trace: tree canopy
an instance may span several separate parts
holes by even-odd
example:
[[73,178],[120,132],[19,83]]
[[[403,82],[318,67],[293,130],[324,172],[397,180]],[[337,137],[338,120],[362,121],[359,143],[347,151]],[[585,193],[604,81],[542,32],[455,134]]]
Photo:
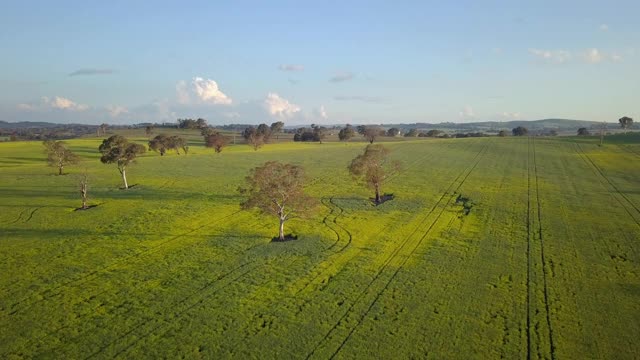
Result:
[[104,140],[99,147],[99,150],[102,155],[100,161],[105,164],[115,163],[122,177],[124,184],[124,188],[128,190],[128,185],[126,177],[126,169],[129,164],[133,163],[138,155],[142,154],[147,151],[144,146],[136,143],[131,143],[124,137],[120,135],[114,135]]
[[340,141],[348,141],[355,136],[355,131],[351,125],[347,124],[346,126],[339,131],[338,136]]
[[280,163],[276,161],[270,161],[251,170],[245,180],[247,185],[238,190],[247,199],[240,204],[243,209],[249,209],[256,208],[264,213],[277,216],[279,220],[279,240],[285,240],[284,231],[284,223],[290,219],[308,214],[316,206],[316,201],[304,193],[305,176],[303,168],[297,165]]
[[375,203],[379,204],[381,201],[380,193],[382,184],[389,177],[400,170],[400,163],[389,159],[390,150],[380,144],[370,144],[365,149],[364,153],[354,158],[348,168],[354,179],[358,180],[368,187],[375,191]]
[[579,136],[586,136],[590,135],[590,131],[586,128],[584,127],[582,127],[578,129],[577,134]]
[[58,168],[58,175],[62,175],[64,170],[64,166],[71,164],[75,164],[79,161],[79,157],[66,147],[63,141],[46,140],[43,143],[47,157],[47,162],[49,166],[56,167]]
[[228,139],[225,136],[218,132],[205,136],[205,146],[207,147],[214,148],[214,149],[216,153],[221,153],[224,147],[226,147],[228,143]]
[[515,136],[524,136],[528,134],[528,129],[524,127],[520,126],[516,127],[517,128],[512,129],[512,134]]
[[620,126],[624,129],[627,129],[632,127],[633,123],[633,119],[629,117],[625,116],[619,119]]

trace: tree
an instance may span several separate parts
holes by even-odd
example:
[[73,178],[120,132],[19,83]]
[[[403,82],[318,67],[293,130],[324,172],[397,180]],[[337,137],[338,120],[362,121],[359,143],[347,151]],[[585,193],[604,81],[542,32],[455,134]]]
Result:
[[528,129],[524,127],[520,126],[516,127],[517,128],[512,129],[512,134],[515,136],[524,136],[528,134]]
[[427,137],[436,137],[443,133],[443,131],[435,129],[431,129],[433,130],[429,130],[426,134]]
[[212,134],[205,137],[205,146],[207,147],[214,148],[215,152],[219,154],[228,143],[228,139],[220,133],[216,132],[215,134]]
[[276,139],[278,139],[278,134],[281,133],[284,127],[284,123],[282,121],[278,121],[271,124],[270,129],[272,134],[276,134]]
[[318,125],[312,124],[311,126],[313,131],[313,135],[314,141],[318,141],[322,144],[323,139],[326,137],[327,128]]
[[152,125],[148,125],[147,127],[146,125],[145,132],[148,137],[150,137],[152,135],[154,128],[154,126]]
[[498,136],[501,137],[506,137],[508,134],[506,130],[501,130],[498,132]]
[[627,129],[632,127],[633,123],[633,119],[629,117],[625,116],[619,119],[620,126],[624,129]]
[[209,127],[205,127],[201,129],[201,135],[206,138],[207,136],[212,135],[218,132],[216,129]]
[[400,163],[396,161],[391,161],[388,157],[390,150],[379,143],[375,145],[371,144],[365,148],[365,152],[354,158],[348,168],[353,177],[375,191],[375,203],[380,205],[381,199],[380,194],[381,186],[386,179],[393,174],[397,173],[400,169]]
[[277,216],[279,220],[279,234],[278,239],[281,241],[285,240],[284,231],[284,223],[288,220],[308,214],[315,207],[316,201],[304,193],[304,186],[305,180],[304,171],[301,166],[271,161],[251,170],[249,176],[246,177],[246,187],[239,187],[239,192],[248,198],[240,204],[243,209],[257,208],[263,213]]
[[182,149],[185,153],[186,155],[188,152],[188,148],[186,139],[176,135],[174,135],[167,138],[167,143],[168,141],[167,148],[170,149],[175,150],[178,155],[180,155],[180,149]]
[[577,134],[579,136],[589,136],[590,134],[589,130],[587,128],[583,127],[582,127],[578,129]]
[[355,132],[352,126],[348,124],[346,126],[339,131],[338,136],[340,141],[348,141],[355,136]]
[[387,136],[391,137],[395,137],[401,134],[399,133],[401,132],[399,128],[391,127],[393,128],[388,129],[386,133]]
[[249,127],[244,129],[243,136],[247,142],[247,144],[253,147],[254,151],[256,151],[261,147],[263,146],[265,142],[264,135],[258,133],[257,129],[253,127]]
[[202,118],[198,118],[196,121],[196,126],[198,129],[202,129],[207,127],[207,122],[206,120]]
[[149,149],[160,153],[161,156],[164,156],[166,152],[169,148],[169,138],[168,136],[163,134],[159,134],[150,141],[149,142]]
[[47,161],[49,166],[56,167],[58,168],[58,175],[63,175],[63,170],[66,165],[75,164],[79,161],[79,157],[70,150],[66,148],[65,144],[61,141],[47,140],[43,142],[43,143],[47,157]]
[[102,123],[97,129],[97,136],[104,136],[106,133],[106,129],[107,131],[108,125],[106,123]]
[[128,189],[128,185],[126,177],[126,170],[127,166],[134,162],[137,156],[144,153],[146,150],[144,146],[136,143],[131,143],[124,137],[120,135],[114,135],[104,140],[99,147],[99,150],[102,155],[100,161],[105,164],[117,163],[118,172],[119,171],[122,177],[125,189]]
[[408,137],[414,137],[418,136],[418,130],[416,128],[412,128],[403,136]]
[[363,125],[358,125],[356,129],[359,134],[364,136],[365,135],[365,131],[367,128],[367,126]]
[[87,201],[88,203],[88,183],[89,181],[87,171],[86,173],[86,169],[80,176],[79,183],[82,204],[81,209],[85,210],[86,209],[88,208]]
[[256,130],[256,132],[262,136],[265,143],[269,142],[271,135],[271,128],[267,125],[264,123],[260,123],[262,124],[259,124]]
[[371,127],[367,126],[364,130],[364,137],[372,144],[378,136],[383,135],[384,135],[384,130],[381,129],[377,127]]

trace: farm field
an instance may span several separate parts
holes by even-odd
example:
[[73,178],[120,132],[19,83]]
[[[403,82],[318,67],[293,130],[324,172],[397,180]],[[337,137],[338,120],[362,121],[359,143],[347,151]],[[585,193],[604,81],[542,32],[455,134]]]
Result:
[[[218,156],[194,140],[189,155],[147,153],[126,171],[132,188],[123,192],[116,165],[101,165],[97,149],[101,139],[69,139],[68,146],[83,158],[81,163],[67,168],[68,175],[58,176],[46,165],[40,142],[0,142],[0,358],[267,358],[493,358],[526,359],[640,358],[640,150],[640,137],[620,135],[599,147],[595,138],[501,138],[435,139],[386,142],[393,158],[403,162],[403,171],[384,184],[382,190],[395,198],[374,208],[368,199],[373,193],[352,181],[346,167],[365,147],[364,142],[311,144],[287,143],[269,144],[255,152],[246,145],[229,146]],[[308,192],[322,204],[311,219],[287,221],[286,230],[300,236],[294,242],[270,243],[278,228],[277,219],[240,209],[242,199],[237,190],[250,169],[272,159],[304,165],[309,179]],[[86,168],[89,174],[90,211],[73,211],[81,205],[76,176]]]

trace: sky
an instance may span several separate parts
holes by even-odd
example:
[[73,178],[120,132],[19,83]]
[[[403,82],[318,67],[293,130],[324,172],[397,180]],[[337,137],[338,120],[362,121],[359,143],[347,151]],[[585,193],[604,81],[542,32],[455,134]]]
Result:
[[183,1],[4,1],[0,13],[0,120],[100,124],[131,124],[145,122],[175,122],[177,118],[205,118],[211,124],[284,122],[288,125],[349,123],[356,124],[530,120],[556,118],[615,122],[622,116],[640,117],[640,1],[543,0],[535,1]]

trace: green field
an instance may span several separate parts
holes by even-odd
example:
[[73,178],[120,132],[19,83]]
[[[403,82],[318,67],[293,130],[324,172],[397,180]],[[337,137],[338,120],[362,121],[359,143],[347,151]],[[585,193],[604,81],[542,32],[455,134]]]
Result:
[[[373,193],[351,181],[346,165],[366,146],[363,142],[312,144],[287,143],[270,144],[255,152],[245,145],[230,146],[218,156],[194,140],[189,155],[147,153],[126,171],[132,188],[123,192],[115,165],[101,165],[97,148],[101,139],[68,140],[69,147],[84,159],[68,169],[69,175],[59,176],[47,164],[39,142],[0,143],[0,358],[106,359],[111,358],[375,358],[640,359],[640,138],[634,135],[613,137],[601,148],[595,138],[510,138],[432,139],[388,142],[393,158],[404,162],[403,171],[386,183],[382,190],[396,197],[375,208],[368,199]],[[270,243],[279,226],[275,218],[240,210],[237,189],[250,169],[272,159],[304,165],[310,178],[308,192],[322,203],[312,219],[288,221],[286,230],[300,236],[295,242]],[[90,175],[90,203],[99,206],[81,212],[77,176],[85,167]]]

